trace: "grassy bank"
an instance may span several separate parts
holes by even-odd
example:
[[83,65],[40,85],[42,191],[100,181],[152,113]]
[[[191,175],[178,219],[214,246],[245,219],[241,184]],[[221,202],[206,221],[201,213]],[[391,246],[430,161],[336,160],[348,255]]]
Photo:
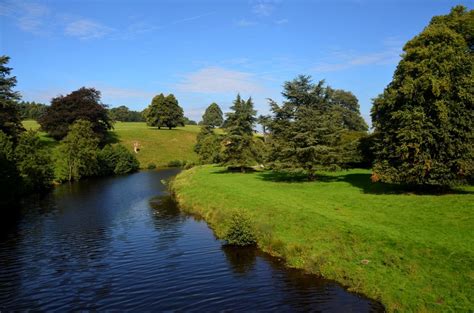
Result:
[[[134,142],[138,142],[140,147],[140,152],[136,155],[143,169],[152,163],[159,167],[167,166],[170,161],[178,160],[195,162],[198,158],[193,149],[197,135],[200,129],[198,126],[191,126],[179,127],[173,130],[152,128],[141,122],[118,122],[114,124],[114,128],[111,134],[115,141],[121,143],[131,151],[133,150]],[[58,144],[55,140],[49,137],[44,133],[40,133],[42,141],[53,149]],[[24,121],[23,123],[26,129],[39,129],[39,124],[35,121]]]
[[194,168],[178,175],[172,186],[183,209],[199,214],[209,222],[219,237],[226,232],[228,217],[233,210],[244,210],[250,216],[256,229],[259,246],[266,251],[285,258],[289,266],[302,268],[340,282],[354,291],[361,292],[382,302],[389,311],[415,312],[436,311],[471,311],[474,307],[474,240],[473,236],[474,214],[474,187],[468,187],[443,195],[420,195],[399,193],[393,187],[369,182],[370,172],[366,170],[354,170],[332,173],[324,173],[317,182],[291,181],[287,177],[269,172],[261,172],[244,174],[226,172],[220,167],[207,166]]

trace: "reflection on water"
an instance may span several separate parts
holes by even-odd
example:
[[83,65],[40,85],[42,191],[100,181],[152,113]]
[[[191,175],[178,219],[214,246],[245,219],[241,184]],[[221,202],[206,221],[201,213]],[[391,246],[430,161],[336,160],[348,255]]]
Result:
[[168,196],[161,181],[176,174],[177,170],[171,169],[162,171],[149,171],[113,178],[93,179],[59,187],[46,198],[26,200],[19,210],[19,216],[11,218],[0,230],[0,311],[17,310],[153,310],[230,311],[253,310],[353,312],[382,311],[380,305],[345,291],[338,285],[298,271],[285,268],[281,262],[253,248],[239,248],[223,246],[203,221],[198,221],[181,213],[173,199]]

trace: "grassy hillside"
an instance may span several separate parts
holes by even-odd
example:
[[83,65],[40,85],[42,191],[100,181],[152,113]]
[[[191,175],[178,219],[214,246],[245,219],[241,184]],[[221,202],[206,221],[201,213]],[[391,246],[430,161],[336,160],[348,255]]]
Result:
[[[146,168],[148,164],[153,163],[159,167],[165,166],[171,161],[176,160],[197,161],[197,156],[193,150],[197,134],[200,130],[199,126],[191,126],[179,127],[173,130],[164,129],[159,130],[156,128],[147,127],[145,123],[137,122],[116,122],[112,134],[116,141],[122,144],[132,151],[134,142],[138,142],[140,147],[140,151],[137,156],[142,168]],[[42,140],[53,148],[57,143],[55,140],[49,137],[44,133],[40,133]],[[26,129],[38,129],[40,125],[35,121],[24,121],[23,123]]]
[[173,183],[173,188],[183,208],[203,216],[214,228],[218,237],[226,233],[230,212],[237,210],[245,210],[256,227],[259,246],[265,251],[284,257],[290,266],[299,267],[338,281],[354,290],[381,301],[389,311],[414,312],[471,311],[474,307],[474,238],[473,234],[474,216],[474,187],[469,187],[444,195],[420,195],[399,193],[389,186],[370,182],[370,173],[366,170],[354,170],[325,174],[317,182],[307,182],[268,172],[242,174],[225,172],[221,167],[204,166],[182,172]]

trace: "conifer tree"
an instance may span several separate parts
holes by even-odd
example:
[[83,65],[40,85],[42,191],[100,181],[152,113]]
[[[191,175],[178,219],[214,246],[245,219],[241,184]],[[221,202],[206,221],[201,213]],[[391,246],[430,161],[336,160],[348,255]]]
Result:
[[202,117],[202,124],[210,126],[212,128],[217,127],[221,127],[223,123],[223,114],[221,109],[220,108],[216,103],[212,103],[206,110],[203,116]]
[[448,186],[464,181],[473,173],[474,165],[473,145],[474,115],[473,71],[474,65],[473,43],[474,31],[474,11],[468,11],[463,7],[459,6],[452,9],[450,14],[433,18],[431,22],[424,30],[405,45],[402,59],[397,67],[392,81],[375,101],[372,110],[372,118],[378,140],[376,147],[376,161],[373,170],[373,179],[391,183],[404,183],[408,184]]
[[283,95],[286,99],[281,106],[270,99],[271,110],[273,114],[269,127],[271,131],[271,150],[269,158],[274,168],[279,169],[302,171],[306,172],[310,180],[315,179],[315,171],[323,169],[336,169],[342,161],[340,146],[340,133],[342,129],[342,118],[340,112],[329,100],[328,88],[324,87],[324,81],[319,81],[318,84],[313,84],[310,77],[301,75],[292,81],[284,83]]
[[13,140],[16,140],[25,129],[22,125],[21,120],[20,113],[17,106],[17,102],[20,98],[20,93],[13,91],[17,81],[15,76],[10,76],[11,71],[12,69],[6,66],[10,58],[7,56],[0,56],[0,131],[3,131],[7,136],[11,136]]
[[256,112],[253,107],[253,102],[251,98],[246,101],[241,98],[239,93],[233,103],[233,105],[230,109],[234,112],[227,113],[227,134],[223,140],[222,161],[226,166],[240,168],[241,172],[245,172],[246,168],[255,164],[259,158],[257,149],[253,140],[253,128],[256,121]]

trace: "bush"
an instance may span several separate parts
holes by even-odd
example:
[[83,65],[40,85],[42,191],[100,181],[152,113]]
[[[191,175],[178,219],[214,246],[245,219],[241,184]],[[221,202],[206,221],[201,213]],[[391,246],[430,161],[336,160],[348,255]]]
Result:
[[121,144],[113,146],[107,145],[101,150],[98,153],[99,170],[98,175],[102,176],[115,174],[118,175],[125,174],[137,171],[139,168],[139,162],[136,158],[134,154],[127,149]]
[[152,170],[152,169],[156,169],[156,164],[152,162],[147,165],[147,169]]
[[249,217],[242,211],[238,211],[233,213],[230,220],[230,225],[224,238],[227,242],[227,244],[231,245],[244,246],[253,245],[256,243],[256,239],[252,225]]
[[184,167],[186,165],[186,161],[177,160],[173,160],[169,162],[168,162],[167,166],[170,167]]

